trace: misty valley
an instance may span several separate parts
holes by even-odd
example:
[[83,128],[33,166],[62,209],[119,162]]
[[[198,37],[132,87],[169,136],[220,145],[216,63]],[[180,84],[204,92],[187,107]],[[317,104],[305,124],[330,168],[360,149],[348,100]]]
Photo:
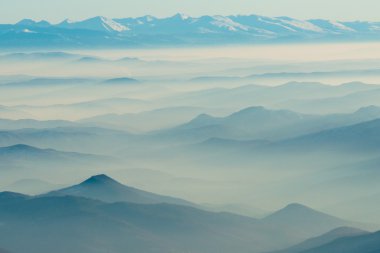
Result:
[[3,49],[0,54],[0,253],[246,253],[380,253],[380,120],[380,43],[342,43],[249,45],[128,49],[91,49],[39,50]]

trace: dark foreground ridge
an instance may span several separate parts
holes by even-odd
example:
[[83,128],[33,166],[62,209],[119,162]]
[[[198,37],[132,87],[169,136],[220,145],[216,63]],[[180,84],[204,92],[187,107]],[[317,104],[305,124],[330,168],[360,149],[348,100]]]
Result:
[[91,177],[77,185],[34,197],[10,192],[0,193],[0,243],[1,247],[14,253],[56,253],[79,252],[83,253],[104,252],[115,252],[146,253],[189,252],[209,253],[232,252],[237,249],[243,253],[251,253],[268,252],[277,249],[286,248],[339,227],[348,226],[352,223],[314,210],[299,204],[292,204],[263,219],[258,219],[232,214],[205,211],[188,201],[147,192],[124,185],[104,174]]

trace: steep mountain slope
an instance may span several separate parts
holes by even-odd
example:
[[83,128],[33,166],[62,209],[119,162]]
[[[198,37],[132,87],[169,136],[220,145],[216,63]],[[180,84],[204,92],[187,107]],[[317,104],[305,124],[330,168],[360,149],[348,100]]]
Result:
[[329,243],[319,247],[304,251],[300,251],[303,253],[342,253],[340,252],[349,253],[376,253],[380,252],[380,232],[372,233],[372,234],[341,238]]
[[369,234],[370,233],[359,229],[348,227],[341,227],[331,231],[320,236],[309,239],[301,243],[291,247],[287,249],[274,252],[275,253],[294,253],[301,252],[321,246],[329,243],[341,238],[348,237],[354,237],[356,236]]
[[92,177],[77,185],[66,188],[48,193],[47,196],[62,196],[69,195],[89,198],[103,201],[108,202],[129,202],[143,204],[148,204],[167,203],[183,205],[190,205],[195,206],[192,203],[181,199],[165,196],[159,195],[152,193],[147,192],[124,185],[105,175],[98,175]]

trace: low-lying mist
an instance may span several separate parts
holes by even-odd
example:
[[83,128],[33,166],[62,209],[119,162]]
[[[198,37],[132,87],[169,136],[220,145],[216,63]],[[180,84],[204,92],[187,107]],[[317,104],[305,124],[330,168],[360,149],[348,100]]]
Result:
[[105,173],[128,185],[153,192],[182,198],[218,211],[228,211],[250,216],[262,216],[290,203],[298,202],[350,220],[380,224],[378,197],[380,193],[378,168],[380,141],[380,49],[378,43],[355,44],[283,45],[245,47],[188,48],[109,51],[23,52],[2,53],[0,57],[0,189],[31,194],[39,194],[78,182],[93,175]]

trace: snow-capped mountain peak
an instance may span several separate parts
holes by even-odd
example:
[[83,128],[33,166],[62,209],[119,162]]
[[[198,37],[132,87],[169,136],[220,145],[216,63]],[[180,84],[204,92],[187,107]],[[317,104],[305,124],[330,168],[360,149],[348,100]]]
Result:
[[67,20],[64,21],[58,25],[64,28],[75,29],[79,29],[96,30],[100,31],[117,32],[121,32],[129,30],[129,28],[117,22],[112,19],[101,16],[98,16],[93,18],[81,21],[77,21]]
[[[33,42],[49,44],[54,43],[58,45],[65,44],[76,45],[92,45],[96,44],[113,46],[138,45],[156,45],[161,43],[172,44],[208,44],[213,43],[218,44],[241,43],[264,43],[270,41],[283,42],[300,42],[313,40],[324,41],[357,41],[380,40],[380,23],[360,21],[347,22],[318,19],[302,20],[289,17],[269,17],[257,15],[213,16],[207,15],[199,17],[193,17],[180,13],[163,19],[152,16],[145,16],[134,18],[124,18],[112,19],[100,16],[80,21],[66,20],[56,25],[52,25],[44,21],[38,22],[31,20],[23,20],[13,26],[6,26],[0,27],[0,34],[7,34],[24,32],[25,37],[30,37]],[[4,46],[14,43],[8,43],[3,39]],[[39,33],[37,34],[29,35],[29,31]],[[24,46],[25,42],[20,40],[19,44]]]

